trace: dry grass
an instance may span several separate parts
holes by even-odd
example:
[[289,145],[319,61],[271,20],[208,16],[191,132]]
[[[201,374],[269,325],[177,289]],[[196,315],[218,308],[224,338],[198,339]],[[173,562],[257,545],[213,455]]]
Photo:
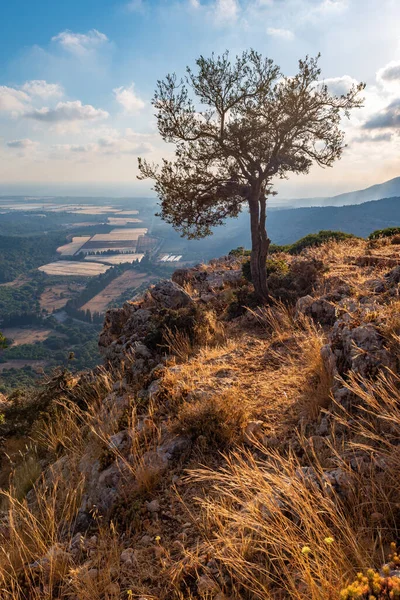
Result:
[[[65,481],[60,475],[53,471],[53,479],[48,481],[42,480],[34,487],[35,502],[33,507],[28,506],[27,500],[17,500],[13,488],[8,492],[2,492],[3,498],[8,504],[7,517],[7,527],[3,528],[0,534],[1,541],[0,564],[0,585],[5,598],[22,599],[28,597],[35,600],[53,595],[41,596],[41,589],[52,589],[63,580],[68,570],[67,554],[60,549],[60,544],[72,525],[80,502],[83,482],[78,480],[71,486],[72,480]],[[46,556],[42,563],[35,563],[38,559]]]
[[284,458],[277,453],[268,453],[263,460],[256,460],[250,452],[243,454],[233,454],[229,456],[225,467],[217,472],[197,470],[190,475],[197,482],[211,482],[216,497],[200,499],[204,531],[210,553],[220,566],[221,570],[229,575],[228,593],[233,592],[233,596],[259,600],[285,598],[321,600],[336,599],[343,583],[354,570],[368,563],[370,556],[364,552],[351,525],[330,494],[330,490],[311,485],[299,475],[300,465],[295,457]]
[[173,430],[179,433],[187,434],[198,440],[200,439],[204,448],[215,452],[216,448],[223,449],[241,441],[246,426],[251,416],[251,405],[247,398],[240,396],[237,389],[234,388],[210,397],[199,397],[189,401],[185,401],[179,409],[176,420],[173,425]]
[[[163,600],[191,600],[198,597],[239,600],[337,600],[343,587],[367,567],[379,568],[386,557],[386,544],[399,535],[400,497],[398,482],[400,435],[400,378],[388,370],[374,381],[360,380],[350,374],[343,384],[353,396],[347,411],[332,401],[333,374],[326,369],[321,353],[327,334],[309,319],[278,303],[228,325],[216,343],[217,322],[210,323],[213,336],[193,345],[185,334],[169,330],[164,337],[169,352],[175,356],[159,374],[159,389],[149,398],[136,397],[133,388],[122,420],[116,406],[113,381],[123,378],[123,374],[69,387],[56,401],[52,416],[42,418],[31,437],[60,467],[37,479],[27,501],[22,497],[37,475],[37,464],[28,457],[10,491],[3,494],[9,512],[0,529],[0,586],[5,598],[105,600],[130,597]],[[69,559],[63,552],[70,540],[84,484],[79,472],[85,462],[91,467],[96,460],[120,468],[118,531],[107,515],[96,515],[97,546]],[[331,265],[322,288],[348,282],[360,296],[366,291],[365,281],[383,271],[379,266],[358,267],[352,264],[367,251],[365,241],[340,242],[307,252]],[[366,316],[357,302],[348,319],[373,321],[396,353],[399,346],[399,302],[383,303]],[[189,459],[180,457],[168,473],[157,464],[157,449],[173,433],[187,435],[197,442]],[[326,476],[326,469],[339,468],[345,483],[339,492]],[[315,435],[321,412],[329,418],[329,435]],[[128,445],[121,451],[112,437],[123,428],[127,432]],[[250,439],[245,430],[250,421],[260,421],[260,435]],[[121,560],[121,550],[130,547],[134,553],[134,562],[127,566]],[[146,504],[157,497],[163,509],[155,516],[146,509]],[[43,569],[32,565],[46,556]],[[62,465],[68,465],[68,478],[62,471]],[[372,250],[386,253],[386,245]],[[190,469],[186,479],[181,464]]]

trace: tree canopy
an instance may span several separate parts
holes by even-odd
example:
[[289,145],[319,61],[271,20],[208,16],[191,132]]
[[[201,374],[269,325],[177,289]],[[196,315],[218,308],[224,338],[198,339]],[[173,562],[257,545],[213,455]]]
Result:
[[153,104],[157,111],[158,129],[164,141],[175,144],[175,160],[164,159],[159,167],[139,158],[140,178],[152,178],[155,182],[154,188],[161,201],[161,217],[189,238],[200,238],[211,234],[214,227],[222,224],[227,217],[237,217],[244,203],[248,204],[251,216],[252,250],[251,268],[255,288],[262,297],[269,296],[266,287],[265,264],[269,243],[265,228],[267,196],[274,194],[272,181],[275,177],[286,178],[289,173],[308,173],[313,163],[323,167],[331,166],[341,155],[344,147],[344,135],[339,126],[342,116],[349,116],[350,109],[361,106],[360,92],[366,87],[362,84],[352,87],[346,95],[334,96],[320,79],[319,57],[300,60],[297,74],[286,77],[275,63],[252,49],[231,61],[227,51],[222,56],[200,57],[196,62],[196,72],[188,67],[185,78],[179,79],[173,74],[158,82]]

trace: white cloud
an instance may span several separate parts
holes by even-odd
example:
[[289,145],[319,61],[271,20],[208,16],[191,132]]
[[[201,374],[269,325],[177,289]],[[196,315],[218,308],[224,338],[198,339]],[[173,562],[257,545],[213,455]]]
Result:
[[134,85],[133,83],[128,87],[122,86],[113,90],[113,92],[117,101],[123,108],[126,114],[131,114],[135,113],[139,111],[145,107],[144,101],[135,94],[134,89]]
[[77,33],[67,30],[60,33],[52,38],[52,41],[58,42],[65,50],[73,54],[80,56],[84,55],[90,51],[94,50],[108,42],[107,36],[95,29],[92,29],[85,34]]
[[198,0],[188,0],[189,6],[195,9],[197,9],[201,7],[200,1]]
[[237,0],[215,0],[215,3],[212,9],[212,13],[216,23],[219,24],[228,24],[233,22],[237,19],[239,12],[239,5]]
[[377,71],[377,78],[378,82],[385,84],[386,82],[391,83],[400,83],[400,61],[392,61]]
[[57,159],[64,158],[71,158],[77,154],[85,154],[89,158],[94,158],[97,156],[116,155],[140,155],[150,153],[155,149],[148,140],[150,136],[146,134],[137,134],[128,128],[123,136],[115,130],[110,130],[110,133],[106,134],[99,138],[94,142],[90,142],[83,144],[57,144],[51,146],[52,157]]
[[0,86],[0,111],[5,111],[15,113],[20,113],[26,110],[28,104],[30,100],[29,96],[23,91],[12,88],[5,86]]
[[58,84],[47,83],[45,80],[32,80],[26,82],[21,89],[25,92],[31,96],[37,96],[43,98],[55,97],[59,97],[63,95],[63,88]]
[[25,113],[25,117],[39,121],[49,123],[69,122],[78,121],[93,121],[108,118],[109,113],[101,109],[97,109],[91,105],[82,105],[81,100],[74,101],[60,102],[53,108],[44,107],[40,109],[35,109],[29,113]]
[[7,147],[14,149],[26,149],[34,147],[38,145],[38,143],[31,140],[27,138],[24,139],[14,140],[13,140],[6,143]]
[[329,92],[337,96],[346,95],[349,91],[353,85],[357,85],[359,81],[347,75],[343,76],[334,78],[329,78],[324,80],[323,83],[327,85]]
[[294,39],[294,35],[293,32],[287,29],[275,28],[269,27],[267,30],[267,34],[270,36],[278,38],[289,41]]
[[400,98],[395,98],[386,108],[371,116],[371,118],[363,125],[364,129],[400,129]]
[[315,8],[314,12],[322,14],[337,13],[342,12],[348,8],[347,0],[324,0]]
[[392,133],[383,133],[374,136],[366,135],[368,134],[363,134],[352,139],[352,142],[361,143],[367,143],[388,142],[392,140]]
[[127,154],[138,155],[150,152],[153,148],[150,143],[143,141],[131,139],[124,137],[116,138],[106,137],[98,140],[99,150],[107,154]]

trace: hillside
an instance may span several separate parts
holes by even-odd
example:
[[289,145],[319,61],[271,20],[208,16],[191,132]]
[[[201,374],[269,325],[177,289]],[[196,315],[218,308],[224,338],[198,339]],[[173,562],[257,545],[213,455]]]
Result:
[[[272,242],[276,244],[286,244],[291,243],[308,234],[324,229],[338,230],[364,237],[372,231],[392,226],[397,226],[400,222],[400,197],[394,197],[348,206],[331,206],[289,209],[269,209],[267,217],[267,229]],[[231,248],[239,246],[250,247],[249,213],[244,209],[237,219],[231,219],[223,226],[215,229],[212,237],[202,240],[184,240],[167,225],[155,219],[153,233],[168,239],[168,245],[179,247],[181,251],[185,253],[189,252],[191,257],[197,255],[198,260],[209,260],[209,256],[219,256],[227,253]]]
[[97,600],[127,598],[249,600],[264,598],[306,600],[392,598],[383,590],[397,590],[398,560],[393,551],[390,565],[380,574],[361,575],[353,586],[339,594],[361,572],[380,567],[398,534],[400,498],[397,477],[400,416],[399,403],[400,325],[399,318],[400,252],[397,238],[371,241],[351,240],[304,250],[298,258],[283,254],[277,257],[289,265],[268,277],[274,300],[270,306],[257,307],[250,285],[241,278],[241,258],[230,257],[174,273],[173,278],[156,284],[139,300],[107,312],[99,343],[106,365],[86,374],[55,373],[34,395],[15,394],[2,400],[2,468],[0,474],[2,492],[0,540],[7,553],[0,554],[0,584],[5,598]]
[[285,200],[285,204],[288,204],[292,207],[331,206],[341,206],[353,204],[358,204],[378,200],[383,198],[396,197],[400,197],[400,176],[380,184],[376,184],[365,189],[344,193],[334,196],[328,197],[306,198],[301,198]]

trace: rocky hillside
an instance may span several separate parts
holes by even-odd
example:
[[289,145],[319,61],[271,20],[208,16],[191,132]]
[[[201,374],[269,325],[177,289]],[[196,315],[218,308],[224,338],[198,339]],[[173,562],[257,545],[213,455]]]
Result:
[[216,600],[400,598],[399,560],[395,549],[400,525],[400,492],[397,473],[400,443],[399,367],[400,355],[400,248],[397,237],[367,242],[355,239],[304,250],[300,256],[276,255],[268,267],[272,304],[259,307],[250,283],[242,277],[243,257],[228,257],[173,274],[172,281],[163,281],[148,290],[141,300],[107,312],[99,343],[105,367],[76,377],[64,371],[57,373],[32,398],[17,393],[2,402],[3,421],[0,426],[3,435],[0,575],[2,598],[94,600],[138,598],[148,600],[212,598]]

